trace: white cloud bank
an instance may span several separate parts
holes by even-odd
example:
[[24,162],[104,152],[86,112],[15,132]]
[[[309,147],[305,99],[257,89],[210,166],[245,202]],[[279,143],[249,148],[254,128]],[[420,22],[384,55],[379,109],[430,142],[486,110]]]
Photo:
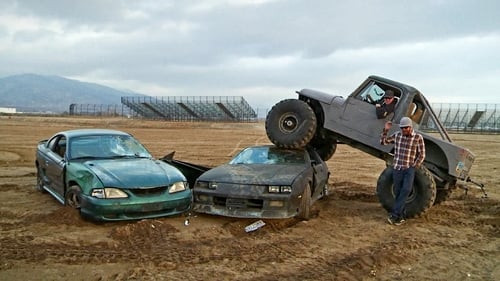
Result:
[[432,102],[500,103],[500,16],[500,2],[494,0],[474,1],[463,0],[447,1],[330,1],[326,0],[254,1],[136,1],[132,0],[116,1],[108,0],[78,1],[21,1],[5,0],[0,6],[0,76],[30,73],[57,75],[152,95],[182,95],[189,96],[212,95],[243,95],[253,107],[268,108],[281,99],[296,96],[294,91],[303,88],[313,88],[346,96],[369,75],[379,75],[410,84],[420,90]]

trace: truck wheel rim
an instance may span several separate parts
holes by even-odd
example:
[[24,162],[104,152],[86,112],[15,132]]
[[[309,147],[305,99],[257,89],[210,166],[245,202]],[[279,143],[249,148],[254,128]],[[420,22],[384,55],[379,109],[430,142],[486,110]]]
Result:
[[294,115],[290,114],[287,114],[283,116],[280,121],[280,130],[284,132],[290,133],[294,131],[297,127],[298,121],[296,117]]

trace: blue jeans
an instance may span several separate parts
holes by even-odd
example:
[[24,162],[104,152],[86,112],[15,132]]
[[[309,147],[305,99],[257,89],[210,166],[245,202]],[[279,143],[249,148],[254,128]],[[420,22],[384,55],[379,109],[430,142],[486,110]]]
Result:
[[415,167],[410,167],[410,168],[402,170],[393,169],[393,180],[395,200],[394,205],[392,209],[390,214],[395,218],[401,219],[406,217],[406,212],[405,208],[406,200],[412,189],[413,184],[415,176]]

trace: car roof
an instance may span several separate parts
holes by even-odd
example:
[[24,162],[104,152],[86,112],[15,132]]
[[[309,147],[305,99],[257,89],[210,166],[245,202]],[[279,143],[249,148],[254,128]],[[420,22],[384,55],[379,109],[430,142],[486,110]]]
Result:
[[58,134],[63,134],[67,137],[70,138],[83,136],[94,135],[131,135],[122,131],[107,129],[76,129],[74,130],[70,130],[61,132]]

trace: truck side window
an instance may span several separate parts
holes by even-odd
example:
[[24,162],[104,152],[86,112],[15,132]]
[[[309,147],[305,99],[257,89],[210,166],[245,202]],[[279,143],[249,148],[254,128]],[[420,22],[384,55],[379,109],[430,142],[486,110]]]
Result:
[[424,111],[424,107],[419,101],[415,100],[410,104],[410,105],[408,109],[407,116],[415,122],[415,123],[419,124],[421,121]]

